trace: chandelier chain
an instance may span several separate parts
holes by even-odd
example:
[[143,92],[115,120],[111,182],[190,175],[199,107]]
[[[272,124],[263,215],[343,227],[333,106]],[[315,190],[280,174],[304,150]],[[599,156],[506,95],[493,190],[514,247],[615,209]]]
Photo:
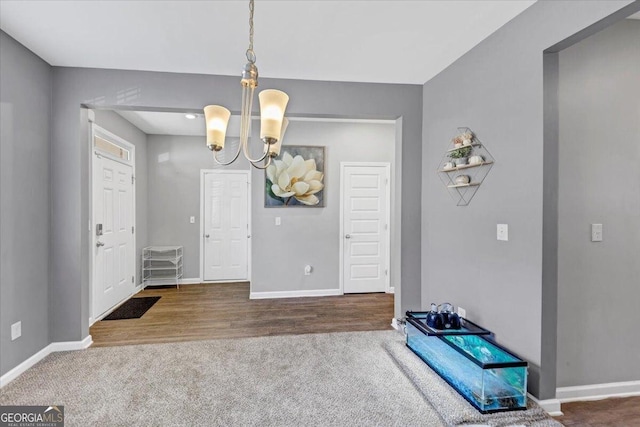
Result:
[[255,63],[256,57],[254,50],[253,51],[254,45],[253,39],[254,37],[254,25],[253,21],[254,11],[254,0],[250,0],[249,5],[249,9],[250,13],[249,18],[249,46],[246,53],[247,60],[251,63]]

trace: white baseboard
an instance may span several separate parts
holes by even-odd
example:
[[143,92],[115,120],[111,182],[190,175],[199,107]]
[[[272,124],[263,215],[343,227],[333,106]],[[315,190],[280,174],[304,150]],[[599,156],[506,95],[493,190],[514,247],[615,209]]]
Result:
[[386,293],[393,294],[395,293],[395,287],[389,287],[387,291],[386,292]]
[[[232,283],[239,282],[247,282],[247,280],[229,281],[230,280],[212,281],[206,281],[199,278],[185,278],[180,280],[180,285],[208,284]],[[148,286],[161,285],[167,285],[166,281],[163,281],[155,283],[152,280],[147,283]]]
[[560,400],[556,399],[551,399],[539,400],[532,395],[528,393],[528,398],[533,400],[535,402],[551,416],[562,416]]
[[556,389],[556,398],[562,403],[580,401],[599,400],[614,397],[621,397],[640,396],[640,381],[629,381],[623,382],[598,384],[566,387],[560,387]]
[[204,280],[199,283],[206,284],[221,284],[240,283],[247,283],[250,281],[248,280],[243,279],[241,280],[231,280],[233,281],[225,280],[210,280],[206,281]]
[[0,387],[1,389],[50,354],[54,352],[65,351],[80,350],[88,348],[92,343],[92,338],[90,334],[86,338],[81,341],[61,342],[55,342],[48,345],[44,348],[0,377]]
[[88,348],[93,343],[91,334],[86,337],[86,338],[81,341],[60,342],[56,342],[49,344],[50,352],[71,351],[82,350]]
[[35,354],[0,377],[0,388],[5,386],[16,378],[23,373],[50,354],[50,350],[49,346],[47,346]]
[[391,323],[391,327],[397,330],[398,331],[402,331],[402,329],[396,318],[392,318]]
[[286,291],[264,292],[250,292],[250,299],[263,299],[286,298],[308,297],[323,296],[329,296],[344,295],[339,289],[322,289],[318,290],[308,290]]
[[180,285],[185,285],[200,284],[202,283],[202,279],[198,278],[186,278],[181,280]]

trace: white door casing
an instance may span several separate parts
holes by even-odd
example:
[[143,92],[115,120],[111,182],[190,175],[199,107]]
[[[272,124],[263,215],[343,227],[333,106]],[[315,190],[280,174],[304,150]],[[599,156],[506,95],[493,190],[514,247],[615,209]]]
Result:
[[341,286],[344,293],[386,292],[389,288],[390,230],[390,195],[389,191],[390,167],[389,163],[341,163],[341,233],[340,237],[341,261]]
[[250,179],[249,171],[202,171],[202,204],[201,208],[202,228],[202,272],[204,281],[242,281],[249,280],[249,243],[250,237],[249,214],[249,189]]
[[[92,318],[97,319],[132,295],[135,289],[135,237],[134,233],[135,219],[135,207],[133,169],[131,156],[127,160],[110,158],[109,154],[100,152],[92,145],[92,249],[93,253],[92,274]],[[108,133],[94,125],[92,143],[97,137],[117,145],[115,140],[109,137]],[[103,234],[98,235],[97,231],[101,225]]]

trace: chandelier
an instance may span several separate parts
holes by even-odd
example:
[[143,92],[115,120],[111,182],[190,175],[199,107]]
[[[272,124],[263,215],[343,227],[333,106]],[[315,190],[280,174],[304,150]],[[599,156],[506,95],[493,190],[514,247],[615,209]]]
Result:
[[219,164],[225,166],[230,164],[237,160],[241,151],[251,164],[258,169],[264,169],[271,163],[271,159],[279,155],[281,144],[288,122],[284,115],[289,98],[287,94],[281,91],[273,89],[264,90],[259,93],[260,115],[261,124],[260,139],[264,142],[262,157],[252,159],[248,144],[251,132],[251,119],[254,94],[255,89],[258,85],[258,70],[256,64],[256,57],[253,47],[253,41],[254,27],[253,23],[254,7],[254,0],[249,1],[249,44],[246,54],[247,62],[241,74],[242,98],[240,124],[240,141],[234,157],[229,162],[221,162],[217,154],[224,149],[227,128],[231,113],[227,108],[217,105],[209,105],[204,108],[207,134],[206,142],[207,146],[213,153],[214,160]]

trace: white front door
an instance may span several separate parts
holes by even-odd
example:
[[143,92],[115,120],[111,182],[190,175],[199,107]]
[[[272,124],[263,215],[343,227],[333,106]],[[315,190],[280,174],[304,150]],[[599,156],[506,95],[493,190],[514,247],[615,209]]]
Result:
[[204,186],[203,200],[204,204],[203,209],[203,273],[205,281],[225,281],[248,280],[249,220],[248,208],[249,204],[249,171],[221,171],[204,173],[202,186]]
[[342,277],[344,293],[386,292],[388,284],[389,246],[389,172],[391,167],[387,164],[374,166],[349,164],[342,166],[341,176],[342,182],[342,240],[343,266]]
[[94,152],[93,167],[93,248],[94,254],[93,275],[93,318],[97,318],[130,296],[134,292],[135,262],[134,231],[134,210],[133,173],[132,166],[116,161]]

